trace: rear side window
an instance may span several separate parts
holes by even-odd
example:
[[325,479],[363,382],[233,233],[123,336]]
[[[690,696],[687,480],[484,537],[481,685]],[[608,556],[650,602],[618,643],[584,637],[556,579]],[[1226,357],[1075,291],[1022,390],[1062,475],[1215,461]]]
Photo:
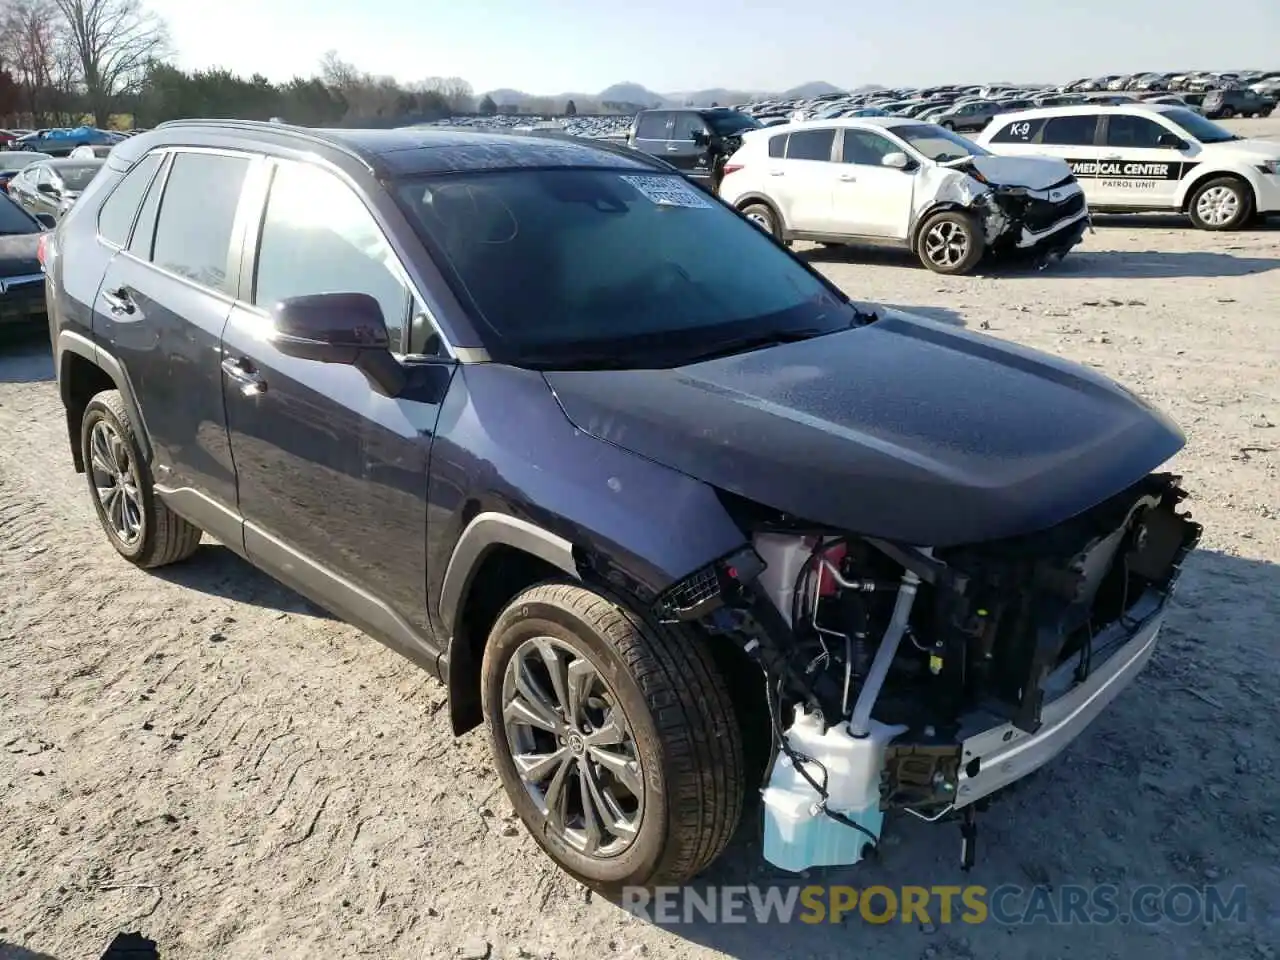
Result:
[[1094,145],[1098,115],[1070,115],[1050,118],[1045,122],[1042,143],[1057,145]]
[[227,264],[234,223],[243,183],[249,164],[248,158],[199,153],[179,153],[174,156],[161,203],[156,227],[152,260],[159,267],[217,291],[233,293],[228,287]]
[[99,212],[98,233],[105,241],[122,248],[128,242],[131,228],[146,191],[161,163],[162,155],[154,153],[145,157],[126,173],[109,196]]
[[1163,126],[1146,117],[1131,115],[1116,114],[1109,117],[1106,136],[1106,145],[1124,148],[1156,148],[1160,146],[1159,141],[1160,136],[1168,132]]
[[696,133],[703,133],[707,132],[706,124],[701,116],[695,113],[684,113],[676,115],[672,139],[679,141],[691,141]]
[[790,133],[787,145],[786,155],[787,159],[797,159],[827,161],[831,159],[835,128],[822,129],[797,131]]
[[1019,120],[1004,124],[991,138],[991,142],[1000,143],[1032,143],[1043,127],[1046,121],[1042,118]]
[[788,136],[784,134],[774,136],[769,139],[768,150],[769,157],[774,158],[783,158],[785,154]]
[[667,129],[669,114],[662,112],[655,112],[642,115],[638,126],[636,135],[637,139],[663,140],[667,139]]
[[360,198],[347,185],[323,170],[301,163],[281,163],[273,179],[261,232],[255,288],[255,303],[267,308],[288,297],[323,293],[365,293],[379,302],[393,347],[399,351],[410,302],[408,288],[400,278],[399,265],[380,228]]

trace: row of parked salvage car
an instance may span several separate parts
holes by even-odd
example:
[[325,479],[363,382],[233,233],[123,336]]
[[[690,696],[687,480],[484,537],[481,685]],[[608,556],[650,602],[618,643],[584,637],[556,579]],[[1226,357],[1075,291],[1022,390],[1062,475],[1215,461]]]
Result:
[[1234,230],[1280,210],[1280,142],[1243,138],[1195,112],[1176,105],[1134,104],[1046,107],[1000,115],[972,138],[911,117],[846,117],[767,126],[748,114],[726,108],[650,111],[638,116],[628,143],[669,163],[740,211],[757,226],[786,241],[805,240],[829,244],[866,243],[900,245],[916,253],[927,267],[942,274],[970,272],[988,254],[1021,254],[1046,262],[1066,255],[1088,228],[1091,212],[1175,212],[1187,214],[1195,227],[1208,230]]

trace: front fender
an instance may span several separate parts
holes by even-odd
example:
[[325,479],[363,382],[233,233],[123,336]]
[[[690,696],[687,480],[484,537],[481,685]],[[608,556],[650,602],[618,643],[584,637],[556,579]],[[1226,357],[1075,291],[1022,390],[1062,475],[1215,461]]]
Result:
[[[1194,169],[1182,182],[1176,197],[1176,204],[1179,209],[1185,210],[1194,191],[1201,184],[1210,179],[1223,176],[1235,176],[1247,182],[1253,192],[1253,196],[1256,201],[1261,183],[1261,174],[1246,162],[1231,162],[1226,164],[1215,163],[1210,169]],[[1202,163],[1202,167],[1209,166]]]

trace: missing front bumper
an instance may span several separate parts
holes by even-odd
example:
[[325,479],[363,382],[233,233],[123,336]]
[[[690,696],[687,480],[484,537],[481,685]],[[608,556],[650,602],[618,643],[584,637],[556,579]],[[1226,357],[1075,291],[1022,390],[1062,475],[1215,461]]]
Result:
[[975,715],[965,718],[964,729],[981,731],[962,736],[960,774],[953,806],[958,809],[980,800],[1039,769],[1075,740],[1121,691],[1132,683],[1151,657],[1166,610],[1166,599],[1154,591],[1134,606],[1130,615],[1139,619],[1136,628],[1118,622],[1096,637],[1093,644],[1095,657],[1111,652],[1082,682],[1075,683],[1076,663],[1064,663],[1043,683],[1047,694],[1055,696],[1044,703],[1039,730],[1030,735],[1010,722],[983,728],[990,720],[989,715]]

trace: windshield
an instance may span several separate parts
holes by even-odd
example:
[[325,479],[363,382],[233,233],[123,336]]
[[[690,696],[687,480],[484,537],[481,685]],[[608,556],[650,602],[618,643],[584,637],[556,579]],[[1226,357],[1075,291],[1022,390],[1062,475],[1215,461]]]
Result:
[[28,234],[40,232],[42,228],[12,201],[6,198],[0,198],[0,235]]
[[754,227],[680,176],[642,170],[555,169],[443,175],[401,183],[398,195],[458,293],[491,335],[484,340],[495,360],[533,367],[603,366],[633,368],[680,365],[738,339],[809,336],[849,327],[859,315],[849,302]]
[[82,192],[89,184],[100,168],[99,164],[92,165],[61,165],[55,168],[55,173],[63,182],[69,191]]
[[989,156],[989,152],[974,142],[956,133],[934,124],[919,123],[889,128],[891,133],[910,144],[914,149],[926,157],[936,162],[945,162],[969,156]]
[[761,128],[762,124],[754,117],[743,113],[733,112],[704,114],[704,118],[714,133],[719,136],[732,136],[744,130]]
[[1188,109],[1182,108],[1174,108],[1163,113],[1164,118],[1180,127],[1194,139],[1203,144],[1226,142],[1241,139],[1225,128]]

